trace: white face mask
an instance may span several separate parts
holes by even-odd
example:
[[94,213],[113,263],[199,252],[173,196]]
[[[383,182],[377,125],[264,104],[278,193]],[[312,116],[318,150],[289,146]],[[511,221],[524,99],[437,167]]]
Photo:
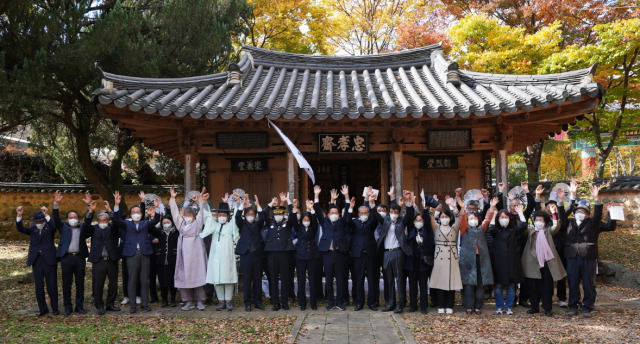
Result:
[[185,223],[188,225],[192,223],[193,221],[193,217],[189,216],[190,217],[184,217]]
[[477,227],[478,225],[478,220],[473,219],[475,220],[470,220],[468,221],[468,225],[471,227]]
[[171,229],[172,226],[171,223],[169,223],[161,225],[163,226],[163,229],[167,230]]
[[378,212],[381,217],[386,217],[387,213],[382,211],[380,212]]
[[228,218],[225,216],[219,216],[218,219],[218,223],[223,224],[227,223]]
[[510,223],[510,219],[506,219],[502,218],[503,219],[499,219],[499,222],[501,226],[506,228],[509,224]]
[[397,214],[390,214],[390,217],[392,221],[396,221],[397,220],[399,215]]
[[364,222],[368,221],[369,217],[368,215],[363,215],[359,216],[360,221],[364,223]]
[[255,216],[245,216],[245,218],[249,223],[253,223],[255,220]]
[[440,221],[441,225],[445,226],[449,225],[450,221],[450,219],[448,218],[441,218]]
[[331,222],[335,222],[338,221],[339,217],[340,216],[336,214],[332,214],[328,216],[330,217],[329,218]]
[[303,221],[302,223],[304,227],[309,227],[311,223],[310,221]]
[[100,223],[98,224],[99,228],[104,229],[108,227],[108,223]]
[[297,216],[297,220],[300,220],[302,216],[300,216],[302,215],[298,213]]
[[68,222],[71,227],[76,227],[78,224],[78,220],[76,219],[69,219]]
[[37,225],[36,223],[36,228],[37,226],[38,230],[42,230],[44,228],[45,224],[46,223],[38,223]]
[[284,216],[282,215],[275,215],[274,218],[275,222],[278,223],[282,222],[284,220]]
[[131,216],[133,221],[140,221],[140,220],[142,216],[141,214],[132,214]]
[[424,222],[414,222],[414,224],[415,228],[419,230],[419,229],[423,228],[424,224]]
[[545,223],[541,221],[535,221],[534,224],[535,228],[538,229],[543,229],[545,227]]
[[581,212],[577,212],[576,211],[575,216],[576,221],[582,222],[585,218],[587,216],[583,213]]

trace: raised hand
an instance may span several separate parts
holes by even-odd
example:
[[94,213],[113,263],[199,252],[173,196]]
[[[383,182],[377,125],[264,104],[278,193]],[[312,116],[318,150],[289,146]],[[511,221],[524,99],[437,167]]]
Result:
[[160,200],[159,197],[156,196],[153,201],[154,201],[154,207],[158,208],[160,204]]
[[210,197],[210,194],[209,193],[205,193],[202,196],[202,198],[206,203]]
[[254,201],[256,208],[259,208],[260,207],[259,200],[257,195],[254,195]]
[[240,201],[241,197],[240,196],[237,192],[233,192],[232,194],[234,198],[236,201]]
[[319,185],[315,185],[314,188],[314,193],[316,197],[321,193],[321,187]]
[[353,210],[355,205],[356,200],[355,197],[352,197],[350,203],[350,209]]
[[404,201],[411,202],[411,192],[407,190],[403,190],[402,194],[404,199]]
[[198,200],[201,196],[201,194],[197,194],[193,196],[192,196],[191,200],[194,202],[197,202]]
[[576,196],[578,186],[577,179],[573,178],[572,178],[570,183],[569,190],[571,196],[574,197]]
[[109,202],[106,200],[104,200],[104,206],[106,211],[107,209],[107,212],[111,212],[111,208]]
[[272,207],[273,207],[277,206],[278,202],[278,201],[277,197],[273,197],[271,202],[270,205]]
[[143,192],[145,191],[140,191],[138,194],[139,197],[141,202],[144,202],[146,197],[145,193]]
[[557,190],[557,194],[559,203],[564,203],[565,197],[565,192],[562,188],[558,188]]
[[93,213],[95,210],[97,206],[97,201],[91,201],[89,207],[89,212]]
[[447,198],[446,198],[445,202],[451,209],[455,208],[455,204],[456,204],[454,199],[450,197],[449,197]]
[[607,207],[607,211],[611,211],[610,210],[614,205],[614,204],[611,200],[609,203],[608,201]]
[[170,197],[171,199],[175,199],[177,197],[177,193],[175,191],[173,187],[172,187],[169,189],[170,193]]
[[287,201],[288,198],[287,193],[282,192],[281,194],[280,192],[280,201],[283,202]]
[[538,198],[539,200],[541,196],[544,191],[544,187],[543,189],[542,185],[538,185],[536,188],[535,192],[537,200]]
[[388,192],[388,194],[393,200],[395,197],[395,186],[391,186]]
[[403,205],[404,207],[405,199],[402,197],[400,197],[398,200],[398,205],[402,207]]
[[243,200],[242,204],[245,209],[250,207],[249,197],[248,194],[245,194]]
[[222,198],[222,202],[227,203],[228,203],[229,195],[229,193],[225,193],[224,197]]
[[591,189],[590,191],[592,196],[593,196],[594,200],[599,200],[599,190],[598,186],[594,185]]
[[43,206],[40,209],[46,217],[48,215],[48,211],[47,207]]
[[410,199],[413,205],[414,204],[415,206],[416,196],[415,194],[412,190],[410,193]]
[[85,195],[84,199],[83,197],[83,201],[86,205],[90,205],[92,198],[91,199],[91,194],[87,192]]
[[490,206],[493,208],[495,208],[499,202],[499,201],[498,197],[494,197],[494,198],[490,200]]
[[461,198],[457,198],[457,203],[464,212],[465,206],[465,204],[463,199]]
[[56,191],[54,194],[54,204],[59,204],[62,200],[63,197],[61,192],[60,191]]
[[521,182],[521,187],[526,195],[527,194],[530,192],[529,189],[528,182]]
[[121,201],[121,197],[122,197],[119,191],[115,191],[114,194],[114,202],[115,206],[119,206],[119,205]]
[[521,204],[519,204],[515,206],[515,209],[517,213],[522,213],[524,209],[524,206]]
[[345,199],[348,199],[349,191],[349,187],[347,185],[343,185],[341,189],[341,193],[344,197],[345,195]]
[[[202,187],[200,194],[200,198],[201,197],[206,193],[206,187]],[[238,200],[240,199],[238,198],[237,198]]]
[[335,189],[331,189],[330,193],[331,195],[331,203],[335,203],[335,202],[338,198],[338,191]]
[[306,207],[307,211],[311,211],[311,209],[313,209],[314,202],[310,199],[306,201]]
[[503,193],[505,188],[505,184],[502,182],[500,183],[498,183],[498,191],[499,193]]
[[369,199],[372,194],[373,194],[373,193],[372,189],[373,190],[372,186],[370,186],[366,188],[365,198],[368,199]]
[[17,216],[18,217],[22,217],[23,213],[23,208],[24,207],[20,206],[19,207],[18,206],[16,210]]
[[510,201],[515,199],[515,195],[511,192],[508,193],[508,198]]

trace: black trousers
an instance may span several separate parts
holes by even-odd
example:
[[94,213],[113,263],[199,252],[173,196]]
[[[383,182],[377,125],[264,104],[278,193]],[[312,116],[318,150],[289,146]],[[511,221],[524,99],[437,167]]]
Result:
[[61,258],[62,281],[63,285],[63,304],[66,310],[74,307],[71,302],[71,293],[72,285],[75,279],[76,292],[75,303],[75,309],[82,309],[84,301],[84,286],[86,270],[86,259],[78,255],[67,254]]
[[[275,251],[273,252],[267,252],[267,256],[269,268],[269,287],[271,299],[271,304],[278,305],[281,303],[288,303],[287,295],[289,295],[289,274],[291,270],[289,265],[290,251]],[[281,285],[282,294],[280,292],[280,288],[278,284],[279,280]],[[281,295],[285,295],[286,298],[280,299]]]
[[539,309],[540,300],[542,303],[542,308],[546,311],[552,311],[553,279],[546,262],[544,267],[540,269],[542,279],[537,279],[527,278],[529,286],[528,290],[530,295],[531,307],[535,309]]
[[450,308],[452,309],[454,305],[455,296],[455,292],[454,290],[450,290],[432,289],[432,293],[434,291],[436,292],[436,296],[437,304],[438,308]]
[[262,291],[261,287],[262,283],[262,257],[263,253],[262,250],[257,250],[252,252],[247,251],[244,255],[240,255],[240,267],[242,271],[244,303],[248,307],[252,302],[255,304],[262,303]]
[[463,306],[467,309],[481,309],[483,305],[484,301],[484,288],[482,279],[481,268],[480,256],[476,254],[476,272],[477,278],[476,285],[471,285],[467,284],[463,285],[463,292],[462,296]]
[[92,275],[93,283],[92,288],[94,299],[94,304],[96,307],[100,306],[104,306],[103,298],[104,286],[107,277],[109,279],[107,291],[106,305],[113,306],[117,295],[118,271],[118,262],[108,259],[106,260],[102,259],[96,263],[93,263],[92,268]]
[[302,307],[306,307],[307,303],[306,292],[306,282],[309,281],[310,299],[310,304],[313,308],[317,307],[316,292],[316,276],[315,272],[317,263],[317,259],[314,258],[307,260],[300,259],[296,260],[296,266],[298,286],[297,292],[298,304]]
[[282,295],[281,298],[283,300],[287,297],[291,298],[292,302],[296,300],[297,297],[295,292],[296,260],[295,256],[297,251],[293,250],[288,252],[290,253],[289,261],[289,265],[290,271],[288,275],[288,282],[289,286],[288,291],[289,289],[289,295]]
[[376,257],[369,257],[364,251],[361,256],[353,259],[353,268],[352,295],[355,305],[364,306],[365,297],[364,292],[364,282],[366,277],[368,286],[367,297],[367,306],[373,306],[379,300],[379,268],[376,263]]
[[[127,264],[129,280],[128,287],[128,291],[130,299],[130,309],[136,309],[136,303],[135,296],[141,296],[141,307],[148,307],[149,272],[149,265],[150,256],[143,255],[140,250],[136,250],[135,256],[127,257]],[[137,295],[137,291],[138,284],[140,287],[140,295]]]
[[325,300],[325,290],[324,290],[322,281],[324,273],[324,267],[323,262],[321,258],[317,258],[316,261],[316,268],[314,272],[313,272],[315,276],[315,281],[316,299],[318,302],[324,300]]
[[414,261],[414,271],[407,271],[409,278],[409,297],[410,307],[417,308],[418,304],[417,300],[418,298],[418,290],[419,288],[420,310],[426,310],[429,305],[428,282],[431,272],[431,267],[426,271],[419,271],[419,261],[416,269],[416,264]]
[[158,300],[157,285],[156,281],[158,276],[157,265],[153,259],[149,259],[149,287],[150,299],[153,300]]
[[[404,276],[404,263],[405,257],[404,253],[400,248],[392,251],[385,251],[384,253],[383,268],[387,276],[387,280],[385,286],[389,291],[389,299],[388,306],[392,307],[401,306],[402,308],[404,302],[406,302],[406,284]],[[398,300],[396,303],[396,288],[398,291]]]
[[54,311],[58,310],[58,300],[57,277],[57,264],[49,265],[43,257],[39,255],[34,262],[32,266],[32,271],[34,278],[34,283],[36,298],[40,313],[48,310],[45,297],[45,280],[46,282],[46,288],[49,295],[50,303],[53,312]]
[[[344,307],[346,304],[346,294],[344,281],[346,264],[345,254],[335,250],[322,253],[322,258],[325,271],[326,299],[329,307],[337,304]],[[334,291],[333,284],[334,278],[336,283],[336,294],[334,297]]]
[[[556,282],[557,296],[560,301],[567,301],[567,276]],[[556,245],[556,250],[560,258],[564,268],[567,270],[567,260],[564,254],[564,245]]]

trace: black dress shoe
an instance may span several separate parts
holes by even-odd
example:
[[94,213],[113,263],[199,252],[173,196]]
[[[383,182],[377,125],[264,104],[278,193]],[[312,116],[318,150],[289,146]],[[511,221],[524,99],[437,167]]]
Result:
[[550,311],[545,311],[545,316],[549,317],[553,317],[553,313]]
[[43,311],[42,311],[37,314],[38,317],[41,317],[49,313],[49,310],[47,309]]
[[421,309],[421,313],[423,314],[427,314],[427,309]]
[[306,309],[306,306],[300,306],[300,310],[303,311],[307,310]]
[[113,305],[107,305],[105,308],[106,311],[116,311],[116,312],[121,310],[120,308]]
[[104,315],[105,313],[104,307],[102,306],[96,306],[98,316],[99,315]]
[[213,305],[213,300],[211,298],[207,298],[205,301],[205,305]]
[[401,307],[397,307],[396,309],[395,307],[394,313],[399,314],[403,312],[403,308]]
[[382,308],[382,310],[380,311],[385,312],[389,312],[394,310],[396,308],[393,306],[389,306]]
[[174,301],[172,302],[171,302],[169,306],[172,307],[177,307],[177,303]]
[[411,306],[413,307],[409,307],[408,312],[413,313],[411,312],[415,312],[419,309],[416,307]]
[[165,301],[163,301],[161,305],[161,307],[168,307],[169,305],[169,303]]
[[317,306],[311,306],[312,311],[313,310],[317,310],[318,309]]
[[256,309],[264,310],[264,307],[262,303],[256,303],[255,306]]
[[533,308],[531,308],[525,313],[530,314],[534,314],[539,313],[539,309]]
[[56,309],[52,311],[52,315],[59,315],[60,313],[58,309]]
[[245,311],[248,312],[252,311],[251,310],[251,306],[250,305],[246,305],[245,307]]
[[137,311],[137,309],[135,308],[130,308],[129,313],[131,314],[135,314]]
[[277,311],[281,308],[279,304],[275,304],[273,305],[271,310],[273,311]]
[[149,303],[157,303],[160,301],[156,298],[154,298],[150,300]]
[[88,312],[83,308],[77,308],[76,307],[75,312],[82,314],[86,314]]
[[148,306],[144,307],[141,307],[141,309],[147,312],[149,312],[153,310]]
[[326,310],[331,310],[333,309],[335,305],[333,304],[329,304],[326,306]]
[[524,300],[518,303],[518,305],[519,305],[526,308],[527,307],[531,307],[531,306],[528,301]]
[[71,315],[73,312],[74,311],[70,308],[65,308],[64,315],[67,316]]
[[369,309],[373,311],[378,311],[378,307],[375,305],[371,305],[370,304]]
[[289,306],[288,303],[283,303],[282,305],[282,309],[285,310],[289,310]]
[[354,307],[354,311],[359,311],[363,309],[363,306],[361,305],[357,305]]

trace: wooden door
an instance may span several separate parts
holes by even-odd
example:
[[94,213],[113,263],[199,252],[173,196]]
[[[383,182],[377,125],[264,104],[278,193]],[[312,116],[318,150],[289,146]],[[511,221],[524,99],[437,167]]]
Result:
[[419,189],[424,189],[425,195],[438,195],[440,200],[444,200],[444,195],[449,195],[453,197],[455,194],[455,189],[459,187],[465,188],[464,182],[460,177],[458,170],[420,170],[418,184]]

